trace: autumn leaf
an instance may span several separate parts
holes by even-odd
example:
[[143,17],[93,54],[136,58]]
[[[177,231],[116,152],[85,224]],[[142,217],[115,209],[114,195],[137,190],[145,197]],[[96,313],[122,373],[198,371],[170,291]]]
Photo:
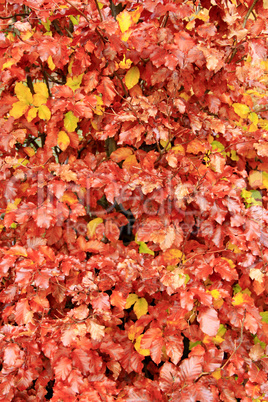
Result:
[[125,82],[128,89],[130,89],[132,88],[139,82],[140,74],[139,68],[136,66],[134,66],[129,69],[125,76]]
[[219,329],[220,324],[220,320],[218,319],[218,315],[215,309],[211,308],[202,308],[199,312],[197,319],[200,324],[200,327],[202,331],[206,334],[210,336],[215,336],[217,333]]
[[142,316],[147,314],[148,310],[148,304],[145,298],[139,298],[135,303],[133,309],[138,319]]
[[125,309],[128,309],[139,299],[137,295],[132,293],[131,295],[130,293],[126,301]]
[[89,238],[92,238],[95,233],[96,229],[99,224],[103,222],[103,219],[101,218],[96,218],[92,220],[87,224],[87,233]]
[[145,242],[141,241],[137,241],[137,242],[139,245],[139,253],[148,254],[149,254],[154,256],[154,251],[149,248]]
[[78,76],[68,77],[67,80],[66,85],[70,88],[75,92],[75,90],[79,88],[81,85],[81,83],[84,75],[83,73]]
[[243,118],[247,118],[250,112],[250,108],[247,105],[239,103],[233,103],[232,105],[236,114],[240,117]]
[[65,151],[68,147],[70,143],[70,139],[68,135],[64,132],[66,131],[60,131],[58,135],[57,144],[62,151]]
[[74,132],[77,127],[77,124],[79,120],[79,118],[78,118],[74,115],[72,111],[70,111],[65,114],[64,123],[64,125],[65,129],[69,132]]

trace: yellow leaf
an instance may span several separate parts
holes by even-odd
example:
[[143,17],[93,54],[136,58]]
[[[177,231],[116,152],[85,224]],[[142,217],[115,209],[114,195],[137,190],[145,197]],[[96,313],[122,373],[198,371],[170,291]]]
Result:
[[18,98],[21,102],[23,102],[28,105],[32,104],[33,100],[33,98],[30,89],[25,85],[21,82],[17,82],[15,88],[15,93]]
[[213,290],[209,292],[213,298],[214,299],[218,300],[219,299],[221,298],[221,294],[220,293],[217,289],[213,289]]
[[216,370],[212,373],[212,376],[217,380],[219,380],[221,377],[221,369],[220,368]]
[[45,105],[41,105],[40,107],[39,105],[39,110],[38,115],[40,119],[49,120],[50,120],[51,116],[51,112],[49,108]]
[[263,7],[264,9],[268,9],[268,0],[263,0]]
[[132,24],[132,22],[131,13],[125,10],[118,14],[116,18],[119,24],[121,32],[123,33],[127,31],[130,27]]
[[66,204],[71,205],[76,204],[78,201],[77,196],[71,191],[66,191],[63,195],[60,200],[61,202],[65,202]]
[[38,94],[39,94],[45,97],[46,98],[50,97],[49,96],[48,89],[46,84],[42,82],[38,82],[33,84],[35,93]]
[[264,189],[262,188],[268,189],[268,173],[260,171],[251,171],[248,178],[250,186],[253,188],[257,188]]
[[70,77],[67,78],[67,82],[66,85],[72,89],[74,91],[78,88],[80,87],[82,80],[84,74],[83,73],[78,76]]
[[249,132],[255,132],[259,129],[258,128],[255,124],[251,123],[253,124],[250,124],[247,130]]
[[242,118],[246,118],[250,112],[250,110],[248,106],[244,104],[237,103],[233,103],[232,105],[236,114],[240,117]]
[[170,265],[174,265],[185,262],[185,256],[180,249],[169,249],[163,253],[164,261]]
[[166,150],[169,150],[171,147],[170,141],[160,140],[160,143],[163,148],[167,147],[166,148]]
[[186,155],[185,154],[185,150],[183,146],[181,145],[177,145],[171,148],[171,150],[176,154]]
[[132,293],[130,294],[129,295],[126,301],[125,309],[128,309],[139,299],[137,295]]
[[127,42],[131,34],[132,30],[130,30],[128,31],[123,33],[121,36],[122,41]]
[[29,122],[31,121],[37,116],[38,108],[34,108],[36,107],[32,108],[31,108],[28,113],[27,116],[27,121]]
[[255,112],[251,112],[248,117],[251,122],[255,125],[259,124],[258,123],[258,116]]
[[64,122],[64,126],[68,132],[74,132],[77,126],[77,124],[79,120],[79,118],[78,118],[74,115],[72,111],[70,111],[65,114]]
[[148,304],[145,298],[139,298],[135,303],[133,309],[138,319],[142,316],[147,314],[148,310]]
[[241,253],[241,250],[236,245],[231,243],[232,242],[228,242],[227,246],[227,250],[228,249],[232,251],[236,254]]
[[62,151],[65,151],[69,145],[70,144],[70,140],[69,136],[64,132],[66,131],[60,131],[58,135],[57,144]]
[[25,102],[21,101],[19,101],[14,103],[13,102],[12,109],[10,111],[10,116],[14,117],[16,119],[20,117],[27,111],[28,107],[28,106]]
[[55,65],[53,61],[52,56],[50,55],[47,60],[48,65],[51,71],[52,69],[52,72],[55,68]]
[[143,335],[139,335],[141,336],[138,336],[134,345],[134,347],[138,353],[142,355],[143,356],[149,356],[150,354],[150,350],[148,349],[142,349],[140,346],[140,345]]
[[3,64],[2,69],[3,70],[6,68],[8,68],[15,64],[16,62],[14,59],[10,58],[7,62]]
[[213,342],[217,344],[218,344],[222,343],[225,339],[217,335],[213,338]]
[[246,296],[247,295],[240,292],[238,293],[233,297],[233,301],[232,302],[233,306],[237,306],[243,304],[247,300]]
[[95,233],[96,229],[99,224],[103,222],[103,219],[101,218],[96,218],[92,220],[87,224],[87,236],[91,238]]
[[139,81],[140,76],[140,72],[138,67],[134,66],[135,67],[130,68],[126,74],[125,78],[125,82],[128,89],[130,89],[136,85]]
[[44,96],[40,94],[34,94],[33,97],[33,105],[37,107],[41,106],[41,105],[46,103],[47,102],[47,98]]
[[104,111],[104,108],[102,107],[103,103],[103,101],[101,97],[97,95],[95,97],[97,101],[97,103],[95,109],[94,108],[94,113],[98,115],[102,115]]
[[120,61],[119,66],[120,68],[125,69],[129,69],[132,63],[133,62],[129,59],[127,59],[126,61],[125,56],[124,54],[123,59],[124,60]]

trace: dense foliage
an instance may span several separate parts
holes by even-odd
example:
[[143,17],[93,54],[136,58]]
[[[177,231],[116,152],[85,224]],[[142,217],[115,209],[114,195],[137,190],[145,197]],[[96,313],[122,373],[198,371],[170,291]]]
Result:
[[268,213],[267,209],[268,169],[267,49],[268,5],[266,0],[136,1],[0,0],[0,117],[1,123],[0,146],[1,183],[0,300],[1,311],[0,344],[0,401],[153,401],[201,401],[264,401],[268,399],[268,267]]

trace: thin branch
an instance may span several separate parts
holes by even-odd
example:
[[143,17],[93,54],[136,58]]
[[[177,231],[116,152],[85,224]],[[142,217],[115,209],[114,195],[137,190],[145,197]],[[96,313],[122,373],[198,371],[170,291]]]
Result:
[[259,0],[254,0],[246,15],[244,19],[243,26],[242,24],[243,28],[245,28],[247,21],[250,15],[258,1]]
[[125,97],[129,96],[128,95],[128,92],[124,84],[122,79],[118,74],[117,72],[114,72],[114,74],[119,80],[121,84]]
[[231,354],[227,360],[224,364],[224,365],[220,367],[221,371],[226,366],[237,351],[241,345],[243,341],[243,333],[244,325],[246,314],[246,310],[244,310],[243,318],[241,327],[240,336],[240,340],[238,344]]
[[103,22],[103,19],[99,5],[97,0],[94,0],[96,6],[100,17],[100,21]]
[[90,21],[86,15],[80,10],[71,2],[69,0],[65,0],[68,4],[76,10],[79,14],[85,18],[88,23],[90,23]]
[[31,14],[27,13],[17,13],[19,14],[9,15],[11,16],[1,17],[0,15],[0,19],[5,20],[6,20],[20,16],[28,16]]

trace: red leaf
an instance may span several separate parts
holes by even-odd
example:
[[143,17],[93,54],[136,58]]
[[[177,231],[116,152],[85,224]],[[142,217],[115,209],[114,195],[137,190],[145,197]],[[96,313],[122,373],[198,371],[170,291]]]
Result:
[[194,47],[195,43],[195,42],[192,38],[188,33],[184,31],[180,31],[180,32],[174,34],[174,42],[182,52],[187,53],[190,49]]
[[197,319],[200,324],[200,327],[202,331],[206,334],[210,336],[216,336],[217,333],[219,328],[220,322],[219,318],[218,320],[218,315],[215,309],[212,308],[200,307]]
[[192,356],[192,357],[185,359],[181,364],[179,368],[179,375],[182,381],[194,381],[202,372],[202,364],[203,358],[199,356]]
[[61,357],[56,363],[54,367],[55,375],[57,380],[62,380],[64,381],[69,375],[72,369],[72,362],[69,358],[65,357]]

